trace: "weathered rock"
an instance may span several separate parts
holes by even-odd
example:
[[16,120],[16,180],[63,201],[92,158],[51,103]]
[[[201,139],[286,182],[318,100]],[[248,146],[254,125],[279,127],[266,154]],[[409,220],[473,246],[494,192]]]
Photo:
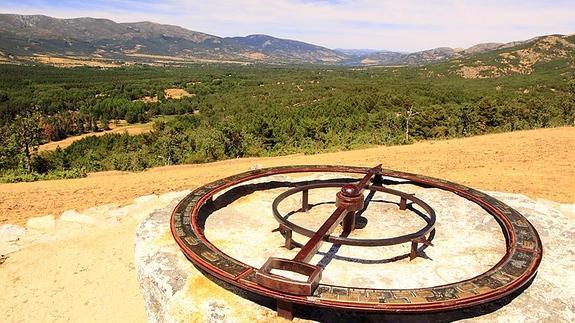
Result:
[[48,215],[44,216],[38,217],[33,217],[27,220],[27,229],[32,230],[43,230],[41,231],[51,230],[55,228],[56,223],[53,215]]
[[62,221],[73,222],[81,224],[90,225],[95,225],[99,222],[98,221],[92,217],[78,212],[74,210],[70,210],[63,212],[59,219]]
[[10,242],[18,240],[20,237],[26,233],[26,229],[17,225],[9,224],[3,224],[5,225],[0,225],[0,242]]
[[160,196],[155,195],[151,195],[139,197],[135,199],[133,204],[120,210],[124,210],[128,216],[138,219],[140,219],[155,210],[163,208],[174,200],[178,200],[190,193],[189,189],[184,191],[178,191],[166,193]]
[[159,197],[160,202],[167,204],[168,204],[177,199],[179,200],[190,193],[191,193],[191,190],[184,190],[186,191],[181,191],[169,192],[164,194],[160,196]]
[[125,206],[110,210],[107,214],[107,217],[112,218],[118,220],[127,216],[128,216],[131,210],[135,208],[131,204]]
[[6,224],[4,225],[0,225],[0,255],[5,255],[16,251],[21,248],[18,242],[22,236],[26,234],[26,229],[17,225]]
[[564,204],[560,205],[561,212],[569,213],[573,216],[575,217],[575,204]]
[[[571,274],[575,259],[575,255],[570,247],[575,235],[575,216],[570,212],[571,206],[543,200],[532,200],[522,195],[490,192],[495,197],[515,208],[529,219],[539,231],[544,245],[544,257],[534,282],[518,295],[474,309],[420,316],[375,315],[365,316],[361,314],[316,310],[307,311],[305,316],[313,320],[328,321],[342,320],[399,321],[445,321],[459,319],[471,319],[475,321],[558,321],[571,322],[575,320],[575,283]],[[154,212],[143,220],[137,229],[135,246],[137,272],[149,319],[153,322],[203,321],[214,322],[278,320],[271,301],[264,306],[240,296],[245,294],[237,291],[233,293],[210,280],[185,258],[171,236],[168,220],[176,202],[167,207]],[[462,279],[485,271],[504,248],[504,240],[494,219],[475,205],[453,194],[435,189],[417,191],[417,196],[427,202],[438,211],[438,233],[433,247],[425,251],[432,261],[419,258],[412,263],[398,262],[380,266],[387,274],[355,277],[333,267],[326,267],[326,278],[334,283],[342,280],[348,283],[368,283],[401,286],[424,282],[436,284]],[[263,217],[264,210],[269,213],[269,204],[256,197],[247,196],[235,202],[234,216],[221,210],[206,222],[206,236],[222,250],[257,268],[268,255],[260,259],[252,253],[256,247],[258,252],[272,252],[281,257],[292,255],[290,251],[276,249],[278,235],[269,233],[267,226],[273,224]],[[450,230],[467,230],[457,246],[446,244]],[[255,231],[248,242],[238,245],[234,240],[245,238],[240,225]],[[433,270],[413,270],[408,268],[437,268]],[[262,194],[270,194],[265,200],[277,193],[269,191]],[[398,274],[393,274],[395,266],[400,269]],[[257,219],[249,220],[254,214],[259,214]],[[350,251],[342,247],[338,253]],[[336,258],[331,265],[338,263]]]
[[112,204],[107,204],[101,205],[87,209],[81,212],[82,214],[93,217],[97,219],[100,219],[108,217],[109,213],[110,213],[119,208],[119,204],[110,203]]
[[57,219],[50,215],[28,219],[27,229],[12,225],[0,225],[0,254],[8,254],[36,244],[68,239],[86,233],[86,230],[104,230],[120,224],[123,220],[133,223],[134,219],[140,219],[148,215],[154,210],[163,208],[171,202],[182,198],[190,192],[190,190],[175,192],[169,192],[159,197],[155,195],[144,196],[135,199],[134,203],[121,207],[116,204],[108,204],[96,206],[79,212],[75,210],[69,210],[65,212]]
[[134,203],[130,206],[128,212],[128,216],[138,219],[142,218],[151,212],[158,209],[165,207],[166,203],[161,201],[157,195],[147,195],[134,199]]
[[158,196],[153,194],[152,195],[148,195],[135,198],[134,200],[134,204],[152,204],[158,201]]
[[261,321],[267,321],[275,319],[275,313],[266,308],[224,290],[199,272],[180,252],[172,237],[169,227],[169,219],[171,212],[177,203],[173,202],[168,207],[154,212],[143,221],[137,228],[135,250],[136,266],[141,292],[144,298],[149,322],[203,322],[214,321],[218,322]]

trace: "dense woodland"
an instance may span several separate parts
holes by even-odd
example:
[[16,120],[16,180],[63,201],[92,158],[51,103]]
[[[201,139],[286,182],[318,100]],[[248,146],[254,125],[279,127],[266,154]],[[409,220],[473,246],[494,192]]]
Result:
[[[573,70],[550,62],[537,66],[531,75],[518,74],[487,79],[465,79],[449,72],[447,63],[423,67],[367,68],[319,67],[307,66],[293,67],[218,65],[200,65],[184,67],[166,67],[134,66],[111,69],[0,65],[0,173],[4,181],[32,180],[42,178],[76,177],[91,171],[114,170],[136,171],[159,165],[205,162],[229,158],[276,155],[300,152],[307,153],[372,145],[406,144],[415,140],[469,136],[493,132],[571,125],[575,124],[575,87]],[[42,143],[84,133],[104,130],[112,120],[126,120],[130,123],[154,122],[153,132],[139,135],[111,134],[79,140],[66,149],[37,153],[36,148]],[[182,88],[196,96],[169,100],[163,96],[165,88]],[[157,102],[142,102],[143,97],[157,97]]]

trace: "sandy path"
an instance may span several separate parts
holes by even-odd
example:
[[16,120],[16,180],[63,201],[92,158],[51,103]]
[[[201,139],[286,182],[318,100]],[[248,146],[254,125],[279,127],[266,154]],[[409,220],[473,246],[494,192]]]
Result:
[[63,149],[69,146],[76,141],[87,137],[94,136],[102,136],[106,134],[113,133],[122,133],[126,132],[130,135],[135,135],[151,131],[153,123],[148,123],[144,124],[126,125],[117,126],[110,130],[98,132],[84,134],[76,136],[69,137],[62,140],[49,142],[45,144],[39,146],[39,151],[45,151],[54,150],[59,147]]
[[140,295],[134,267],[134,258],[133,243],[135,232],[136,220],[131,219],[110,229],[89,229],[87,233],[67,240],[38,244],[11,254],[4,264],[0,265],[0,280],[2,284],[2,291],[0,295],[0,308],[4,322],[122,322],[144,322],[146,318],[143,301]]
[[475,188],[525,194],[529,196],[570,203],[575,202],[575,127],[524,131],[450,140],[421,142],[407,146],[381,147],[316,155],[298,155],[268,158],[248,158],[196,165],[183,165],[157,168],[138,173],[105,172],[93,174],[82,179],[48,181],[28,183],[0,184],[0,223],[10,223],[23,224],[29,216],[49,214],[57,215],[68,209],[83,209],[106,203],[127,203],[137,196],[193,188],[221,177],[248,170],[255,165],[272,166],[291,164],[330,164],[371,165],[383,163],[384,167],[448,179]]

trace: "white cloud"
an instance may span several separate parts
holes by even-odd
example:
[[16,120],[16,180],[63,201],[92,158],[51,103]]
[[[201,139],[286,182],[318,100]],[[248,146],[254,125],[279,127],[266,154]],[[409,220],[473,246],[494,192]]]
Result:
[[575,1],[545,1],[523,0],[500,1],[488,0],[481,1],[457,0],[417,1],[363,0],[316,1],[304,0],[246,0],[238,1],[226,0],[192,1],[183,0],[147,1],[123,0],[119,1],[97,0],[82,5],[56,6],[47,1],[35,1],[31,6],[27,0],[18,1],[10,0],[15,2],[9,8],[10,12],[31,13],[41,13],[60,17],[93,16],[104,17],[123,22],[145,20],[178,25],[194,30],[225,36],[245,35],[255,33],[262,33],[305,41],[329,47],[366,48],[375,48],[399,50],[418,50],[442,46],[467,47],[480,42],[520,40],[543,34],[575,32]]

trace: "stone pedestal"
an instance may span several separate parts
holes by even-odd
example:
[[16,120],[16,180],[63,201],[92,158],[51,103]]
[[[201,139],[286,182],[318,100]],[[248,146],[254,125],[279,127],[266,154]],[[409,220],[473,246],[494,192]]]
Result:
[[[537,229],[543,242],[544,256],[538,274],[531,285],[520,293],[494,303],[453,312],[419,316],[383,315],[370,315],[295,307],[296,322],[304,319],[323,321],[348,321],[352,320],[373,321],[425,321],[466,319],[489,322],[494,320],[539,322],[544,321],[575,321],[575,284],[572,273],[575,256],[572,251],[571,245],[575,236],[575,215],[573,205],[560,204],[543,200],[532,200],[522,195],[488,192],[493,196],[524,214]],[[213,322],[284,321],[276,315],[275,300],[265,300],[253,301],[247,294],[237,291],[233,292],[215,283],[191,264],[183,255],[174,240],[169,229],[170,214],[177,203],[173,202],[166,208],[155,211],[142,221],[137,230],[135,246],[136,267],[142,295],[145,301],[148,317],[151,322]],[[442,200],[436,203],[456,208],[461,199],[454,195],[453,200]],[[481,230],[482,224],[477,224],[477,230]],[[230,230],[229,226],[221,230]],[[438,222],[442,220],[438,215]]]
[[189,262],[180,251],[171,234],[169,227],[170,214],[177,203],[172,203],[169,207],[154,212],[137,227],[135,248],[136,266],[141,293],[144,298],[149,321],[154,322],[222,322],[271,321],[280,320],[272,310],[235,294],[221,287],[209,279]]

